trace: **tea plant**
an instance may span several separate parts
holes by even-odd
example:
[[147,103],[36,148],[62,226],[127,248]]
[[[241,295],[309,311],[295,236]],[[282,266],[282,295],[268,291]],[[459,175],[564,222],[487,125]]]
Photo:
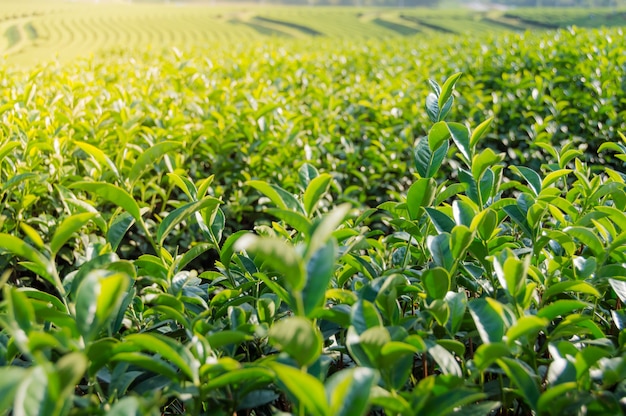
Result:
[[[71,136],[48,142],[27,128],[17,112],[7,125],[19,140],[5,143],[0,151],[4,170],[2,197],[5,204],[0,246],[3,264],[0,324],[0,410],[17,414],[267,414],[282,412],[301,415],[416,414],[570,414],[583,409],[586,414],[621,414],[626,406],[625,318],[626,284],[625,254],[626,200],[623,172],[611,166],[596,174],[571,148],[543,147],[549,159],[539,170],[508,163],[508,155],[483,145],[493,120],[487,119],[474,128],[448,120],[454,112],[459,72],[441,84],[431,81],[424,109],[433,126],[412,145],[412,177],[406,178],[407,190],[371,209],[353,202],[335,203],[337,179],[308,162],[300,165],[295,182],[280,185],[251,177],[240,184],[247,192],[260,194],[263,213],[251,230],[226,231],[228,209],[213,175],[194,179],[189,175],[199,161],[178,152],[191,144],[187,137],[155,140],[148,125],[134,127],[144,146],[131,143],[128,132],[113,130],[126,144],[121,153]],[[626,138],[619,133],[621,142],[607,142],[598,149],[621,161],[626,157]],[[114,120],[127,127],[136,125],[120,101]],[[46,208],[30,218],[32,204]],[[26,102],[36,99],[32,91],[23,91]],[[85,104],[71,103],[76,114]]]

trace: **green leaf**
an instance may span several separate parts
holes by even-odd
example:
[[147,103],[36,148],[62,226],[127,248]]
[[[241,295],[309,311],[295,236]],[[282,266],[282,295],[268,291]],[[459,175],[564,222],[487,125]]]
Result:
[[508,249],[506,249],[494,257],[494,269],[501,285],[512,297],[516,297],[523,287],[526,282],[526,278],[531,259],[529,255],[523,260],[518,259],[514,253]]
[[444,142],[450,138],[450,133],[445,122],[441,121],[434,124],[431,128],[428,134],[428,141],[429,147],[432,152],[436,151]]
[[450,234],[446,233],[442,233],[436,236],[428,235],[426,242],[434,262],[437,266],[442,267],[451,272],[456,260],[453,256],[450,245]]
[[474,156],[472,160],[472,165],[471,169],[472,175],[475,181],[478,182],[481,178],[487,169],[501,162],[504,158],[504,154],[497,154],[490,148],[486,148],[480,153]]
[[351,323],[355,329],[357,334],[361,334],[370,328],[383,325],[383,321],[376,308],[371,302],[361,299],[360,299],[352,306]]
[[609,278],[608,280],[610,285],[613,289],[622,302],[626,303],[626,281]]
[[421,178],[414,182],[409,189],[407,196],[407,207],[411,220],[417,220],[422,207],[426,207],[431,205],[434,199],[437,189],[437,185],[434,179],[430,178]]
[[181,189],[189,199],[190,201],[197,200],[197,189],[195,185],[194,185],[192,181],[179,175],[175,173],[167,173],[168,179]]
[[310,235],[312,224],[310,220],[306,217],[298,212],[294,211],[277,208],[269,208],[265,211],[283,221],[294,229],[301,233],[305,235]]
[[332,375],[326,382],[325,387],[327,402],[330,404],[329,415],[338,416],[355,416],[364,415],[367,413],[371,389],[377,384],[379,377],[376,371],[370,368],[358,367],[360,368],[346,369],[342,370]]
[[94,193],[100,197],[120,207],[130,214],[137,222],[142,222],[140,209],[139,206],[133,197],[127,192],[121,188],[112,184],[101,182],[76,182],[69,187],[74,188]]
[[76,146],[78,147],[97,161],[103,167],[107,166],[114,174],[118,179],[120,176],[118,170],[116,166],[112,160],[101,150],[97,147],[87,143],[83,142],[75,141]]
[[463,321],[467,307],[467,296],[463,290],[457,293],[453,292],[448,292],[444,298],[450,312],[450,316],[446,326],[452,335],[456,334],[459,330]]
[[472,150],[470,146],[469,137],[469,131],[467,127],[459,123],[452,123],[448,122],[447,125],[450,133],[454,142],[466,161],[471,162],[472,158]]
[[330,212],[322,217],[322,219],[315,224],[313,228],[313,232],[308,245],[306,247],[304,258],[308,259],[322,247],[331,239],[333,234],[342,223],[350,211],[352,206],[348,203],[344,203],[336,207]]
[[307,415],[316,416],[326,416],[330,414],[325,392],[323,384],[318,380],[309,374],[280,363],[271,362],[266,365],[275,372],[279,382],[279,386],[304,406]]
[[16,147],[20,146],[20,143],[17,141],[9,141],[0,147],[0,162],[7,155],[13,151]]
[[428,216],[438,232],[441,233],[450,233],[454,227],[455,223],[450,217],[438,210],[434,208],[424,208]]
[[212,197],[206,197],[201,200],[192,202],[184,205],[176,209],[166,216],[158,227],[157,234],[157,240],[160,246],[162,246],[164,241],[167,236],[178,224],[192,216],[194,213],[204,209],[214,208],[219,205],[221,201]]
[[306,318],[296,316],[292,316],[276,322],[270,329],[269,334],[270,343],[293,358],[301,366],[309,366],[315,362],[321,354],[323,341],[318,329]]
[[459,181],[465,185],[465,192],[468,197],[475,203],[481,207],[482,207],[482,202],[478,192],[478,185],[471,174],[467,171],[463,169],[459,169],[458,173]]
[[488,344],[489,343],[500,342],[505,334],[505,328],[506,326],[503,318],[493,304],[484,299],[473,299],[468,304],[470,312],[480,336],[484,343]]
[[426,98],[425,106],[427,114],[433,123],[440,121],[439,114],[440,116],[440,108],[438,104],[438,96],[432,93],[429,93]]
[[36,249],[17,237],[8,234],[0,233],[0,252],[3,250],[23,258],[37,265],[42,277],[53,285],[61,294],[65,293],[63,286],[56,274],[54,264]]
[[201,255],[215,247],[210,243],[200,243],[202,244],[195,245],[182,255],[177,257],[176,261],[171,265],[176,267],[172,269],[172,273],[176,273],[179,271],[184,269],[188,264]]
[[555,319],[560,316],[564,316],[577,309],[582,309],[590,306],[588,303],[577,300],[562,299],[546,305],[540,308],[537,312],[538,317],[547,319],[551,321]]
[[155,165],[162,156],[171,151],[181,147],[183,143],[170,141],[163,141],[152,146],[139,155],[135,161],[127,177],[130,182],[133,183],[141,177],[145,171],[155,166]]
[[58,399],[59,403],[71,403],[77,385],[84,376],[87,370],[88,362],[84,354],[79,352],[72,352],[60,358],[55,365],[57,379],[54,381],[58,383],[59,390]]
[[135,222],[135,220],[131,214],[127,212],[123,212],[114,218],[111,225],[108,230],[107,235],[107,240],[111,246],[113,251],[116,252],[124,236],[132,226]]
[[281,209],[297,211],[302,214],[306,214],[302,206],[293,195],[280,187],[275,185],[269,184],[263,181],[256,180],[246,181],[246,185],[250,186],[262,193],[271,200],[272,203]]
[[570,382],[568,383],[564,383],[549,387],[542,393],[537,403],[537,406],[540,414],[563,414],[562,406],[571,404],[570,396],[569,392],[575,392],[578,388],[578,382]]
[[250,233],[246,230],[241,230],[235,233],[234,233],[228,237],[222,246],[220,253],[220,260],[227,270],[230,268],[230,262],[235,251],[235,246],[238,240],[243,236]]
[[461,261],[465,258],[465,254],[467,250],[470,246],[474,239],[474,234],[469,228],[464,225],[456,225],[453,229],[450,235],[450,247],[452,256],[457,262]]
[[4,291],[4,297],[7,302],[7,308],[9,323],[17,326],[13,329],[18,329],[24,332],[26,336],[35,322],[35,311],[31,302],[27,296],[22,291],[10,286],[5,286]]
[[527,368],[518,361],[512,358],[502,357],[497,360],[498,364],[505,372],[511,380],[519,389],[521,395],[532,410],[537,411],[537,406],[540,394],[539,388],[537,383]]
[[314,254],[313,254],[307,263],[306,269],[307,273],[306,282],[302,292],[302,296],[304,307],[304,312],[306,316],[311,316],[312,312],[317,308],[323,306],[325,297],[326,290],[330,285],[331,280],[333,276],[335,265],[335,259],[337,255],[337,248],[334,241],[330,240]]
[[542,330],[547,326],[549,322],[547,319],[534,316],[523,316],[507,330],[506,335],[508,345],[512,346],[516,340],[522,337],[527,337],[530,341],[536,336],[538,332]]
[[391,342],[391,338],[388,329],[382,326],[375,326],[368,329],[359,335],[359,347],[367,355],[367,361],[359,364],[366,366],[372,366],[381,369],[382,365],[378,362],[381,355],[381,351],[384,346]]
[[14,401],[13,414],[18,416],[22,415],[27,416],[55,415],[57,411],[58,399],[55,395],[49,394],[54,390],[59,391],[61,386],[54,379],[49,381],[49,375],[42,365],[33,368],[27,372],[25,377],[19,384],[16,392]]
[[315,167],[308,163],[304,163],[299,170],[299,176],[300,184],[303,189],[306,189],[311,181],[319,175],[318,171]]
[[132,345],[125,344],[123,348],[120,348],[121,352],[117,351],[113,352],[110,358],[110,362],[118,362],[133,365],[149,371],[149,372],[159,374],[171,380],[176,381],[180,379],[181,375],[175,367],[158,357],[134,351],[126,352],[123,350],[128,348],[135,349]]
[[0,409],[10,409],[13,405],[15,394],[21,382],[26,378],[27,370],[23,368],[14,366],[4,366],[0,368]]
[[489,200],[489,199],[494,193],[496,189],[496,179],[494,174],[491,168],[487,168],[482,177],[478,183],[479,192],[480,200],[480,206],[484,206]]
[[503,342],[495,342],[491,343],[481,344],[476,350],[473,359],[475,364],[479,371],[484,371],[493,363],[498,359],[510,355],[511,351],[508,345]]
[[518,205],[508,205],[503,207],[504,212],[517,224],[525,235],[530,238],[533,238],[533,234],[527,221],[526,215],[523,212]]
[[451,279],[447,270],[441,267],[437,267],[425,270],[422,274],[421,280],[428,296],[434,299],[442,299],[445,297],[451,286]]
[[310,216],[312,215],[322,195],[324,195],[328,190],[332,179],[331,175],[325,173],[318,176],[312,179],[309,183],[304,193],[303,197],[304,209],[306,213]]
[[110,410],[107,412],[107,416],[144,416],[146,413],[139,398],[134,396],[130,396],[128,397],[124,397],[119,400],[112,405]]
[[459,377],[464,376],[459,365],[454,356],[446,349],[442,346],[437,344],[428,347],[428,353],[435,361],[438,365],[440,369],[443,374],[451,375]]
[[217,350],[221,349],[227,345],[238,345],[244,342],[253,340],[253,337],[245,333],[240,331],[227,330],[223,330],[209,335],[208,334],[206,338],[210,345],[212,349]]
[[[425,407],[424,411],[419,413],[429,416],[448,415],[456,415],[460,411],[467,408],[470,404],[475,403],[486,398],[487,394],[461,387],[460,387],[458,388],[452,388],[430,399]],[[481,416],[488,414],[484,412]]]
[[487,130],[490,126],[493,120],[493,116],[484,121],[478,126],[475,128],[471,136],[470,141],[470,146],[473,148],[477,145],[478,141],[483,137]]
[[123,351],[129,347],[140,350],[147,351],[157,354],[164,359],[167,360],[177,367],[190,381],[195,381],[197,377],[197,371],[192,370],[192,366],[199,369],[199,365],[195,365],[193,356],[184,346],[177,341],[166,336],[155,333],[140,333],[126,336],[123,342],[115,347],[115,351]]
[[440,326],[444,326],[449,320],[450,316],[450,310],[446,302],[441,299],[434,299],[428,306],[428,311],[435,319]]
[[92,270],[82,280],[76,292],[75,314],[78,328],[86,342],[91,341],[96,334],[100,331],[111,316],[115,312],[122,300],[129,285],[129,277],[123,273],[113,273],[102,270]]
[[402,389],[406,384],[412,370],[414,355],[420,351],[413,345],[404,342],[394,341],[390,341],[385,343],[381,349],[378,359],[378,364],[385,386],[397,390]]
[[555,182],[562,177],[567,175],[571,173],[573,171],[569,169],[560,169],[555,171],[551,172],[544,177],[541,183],[541,188],[544,189],[546,188]]
[[45,245],[41,237],[35,229],[23,221],[20,225],[21,230],[22,230],[27,238],[30,239],[33,244],[39,249],[43,249]]
[[262,262],[281,274],[289,284],[292,289],[298,291],[302,290],[306,282],[306,272],[304,262],[293,246],[277,238],[260,237],[249,233],[240,237],[235,244],[236,250],[245,250],[249,253],[259,258]]
[[491,238],[494,231],[497,225],[498,219],[496,212],[492,208],[487,208],[479,213],[474,217],[470,226],[470,230],[476,230],[478,234],[483,241],[487,241]]
[[528,183],[535,196],[536,196],[541,192],[542,186],[542,180],[539,174],[533,170],[529,168],[521,166],[511,166],[510,169],[518,175],[523,177]]
[[439,169],[447,153],[449,146],[447,141],[444,141],[442,145],[433,152],[431,152],[427,137],[423,137],[418,140],[414,150],[414,164],[417,171],[421,177],[425,178],[434,176]]
[[50,243],[50,248],[53,258],[65,243],[71,238],[72,234],[80,229],[96,215],[93,213],[79,213],[81,214],[76,214],[69,217],[65,218],[57,228]]
[[603,244],[599,238],[591,229],[583,227],[571,226],[573,227],[566,227],[563,231],[569,235],[577,239],[582,243],[589,247],[592,252],[596,258],[600,258],[604,254],[605,250]]
[[438,98],[438,106],[442,109],[451,97],[456,83],[463,74],[460,72],[452,75],[447,79],[441,87],[441,91]]
[[588,294],[595,297],[600,298],[601,296],[597,289],[590,284],[582,281],[564,281],[549,286],[545,291],[543,297],[544,302],[548,299],[553,296],[562,294],[566,292],[574,292]]
[[476,215],[475,209],[470,203],[460,200],[455,200],[452,204],[452,208],[453,216],[457,225],[464,225],[469,227],[471,224],[473,219]]

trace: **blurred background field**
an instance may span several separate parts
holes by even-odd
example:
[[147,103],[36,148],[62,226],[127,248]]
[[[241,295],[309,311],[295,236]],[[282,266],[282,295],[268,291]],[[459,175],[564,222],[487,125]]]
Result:
[[584,3],[611,6],[590,9],[581,7],[561,8],[518,8],[472,3],[461,5],[453,1],[393,0],[388,6],[428,3],[439,7],[371,7],[366,4],[387,4],[382,0],[356,3],[366,5],[359,7],[345,7],[281,5],[250,3],[217,3],[209,1],[142,1],[104,0],[88,1],[2,0],[0,4],[0,55],[7,64],[29,65],[54,59],[66,62],[81,56],[92,56],[104,51],[123,48],[138,50],[203,46],[214,47],[253,42],[276,38],[283,40],[322,37],[346,40],[379,39],[397,36],[421,39],[443,35],[463,35],[482,36],[492,33],[542,31],[575,25],[581,27],[620,26],[626,24],[626,7],[614,0],[603,3],[599,1]]

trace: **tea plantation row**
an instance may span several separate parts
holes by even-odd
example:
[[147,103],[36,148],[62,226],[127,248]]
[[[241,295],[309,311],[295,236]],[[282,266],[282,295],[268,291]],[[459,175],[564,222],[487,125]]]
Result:
[[625,57],[621,52],[620,29],[599,31],[570,30],[541,35],[509,35],[485,40],[456,39],[365,41],[307,40],[142,54],[114,53],[65,65],[52,64],[25,71],[3,67],[0,80],[0,415],[269,414],[325,415],[621,414],[626,410],[626,312],[626,218]]
[[337,38],[355,40],[383,38],[397,36],[427,38],[448,34],[480,36],[490,33],[537,31],[574,25],[582,27],[617,26],[624,25],[624,9],[514,9],[506,12],[502,11],[477,12],[461,9],[455,11],[421,8],[312,7],[233,5],[208,6],[204,4],[157,4],[111,1],[94,2],[88,1],[69,2],[61,0],[0,0],[0,52],[7,62],[14,64],[29,65],[56,58],[64,62],[70,62],[77,57],[100,54],[104,50],[129,47],[145,49],[191,45],[217,45],[221,47],[264,39]]

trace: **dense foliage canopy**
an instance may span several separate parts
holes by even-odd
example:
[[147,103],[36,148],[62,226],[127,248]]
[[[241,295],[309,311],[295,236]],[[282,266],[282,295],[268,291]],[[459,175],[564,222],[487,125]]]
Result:
[[621,30],[569,30],[488,37],[398,38],[362,41],[327,39],[284,40],[225,48],[182,48],[166,51],[115,51],[65,64],[47,64],[28,69],[1,68],[0,81],[0,414],[52,415],[265,414],[330,415],[395,414],[405,415],[540,414],[622,414],[626,409],[626,136],[626,79]]

